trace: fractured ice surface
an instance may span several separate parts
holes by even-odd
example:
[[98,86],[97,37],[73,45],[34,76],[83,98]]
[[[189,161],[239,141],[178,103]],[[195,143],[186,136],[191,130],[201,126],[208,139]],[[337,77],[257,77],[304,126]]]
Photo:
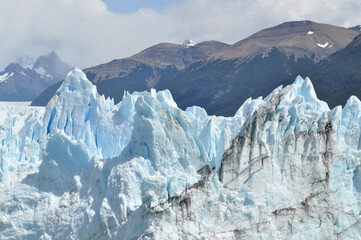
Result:
[[292,85],[275,89],[267,98],[248,99],[232,118],[208,116],[205,110],[199,107],[190,107],[185,112],[178,108],[169,91],[125,93],[122,101],[117,105],[97,93],[96,88],[86,78],[84,73],[75,68],[67,77],[46,108],[34,107],[18,104],[0,103],[0,239],[351,239],[360,238],[361,188],[361,102],[355,97],[351,97],[344,108],[338,107],[330,110],[325,102],[318,100],[310,80],[298,77]]

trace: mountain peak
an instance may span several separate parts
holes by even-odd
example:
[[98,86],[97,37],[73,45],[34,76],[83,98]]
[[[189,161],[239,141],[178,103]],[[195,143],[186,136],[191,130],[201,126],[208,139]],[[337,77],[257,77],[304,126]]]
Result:
[[60,81],[64,79],[66,75],[72,68],[71,66],[61,61],[60,57],[59,57],[55,51],[51,51],[48,55],[45,55],[38,57],[33,67],[33,71],[34,70],[39,74],[44,77],[52,79],[56,81]]
[[20,57],[14,62],[8,65],[3,72],[0,72],[0,101],[32,101],[46,88],[55,83],[64,80],[67,74],[72,68],[71,66],[61,61],[55,51],[51,51],[48,55],[38,57],[35,63],[31,57],[25,56]]
[[183,44],[183,45],[187,47],[191,47],[197,44],[196,43],[196,42],[193,41],[189,39],[188,39],[184,41]]
[[48,54],[48,56],[51,55],[56,55],[57,57],[57,53],[53,50]]
[[357,31],[361,31],[361,25],[358,25],[354,26],[349,28],[349,29]]
[[43,65],[49,63],[56,63],[61,62],[61,61],[59,57],[56,53],[55,51],[51,51],[48,55],[43,55],[38,57],[34,65],[34,68],[38,68]]
[[20,65],[25,69],[27,68],[32,69],[34,65],[35,61],[32,57],[28,56],[22,56],[18,58],[16,58],[18,59],[14,62]]
[[22,70],[23,68],[20,64],[16,63],[11,63],[5,68],[5,72],[15,72],[19,70]]
[[296,27],[309,26],[314,24],[318,24],[309,20],[304,20],[302,21],[291,21],[282,23],[275,27]]
[[49,53],[49,54],[44,57],[46,57],[50,59],[55,59],[61,61],[57,53],[53,50]]
[[49,57],[54,57],[52,56],[58,57],[58,55],[55,50],[51,50],[48,54],[44,55],[46,54],[39,56],[42,57],[40,56]]
[[297,21],[287,22],[260,31],[252,35],[247,38],[236,43],[231,47],[219,52],[214,55],[214,58],[229,59],[241,59],[253,57],[260,55],[267,56],[272,49],[276,48],[288,56],[294,55],[297,58],[304,58],[305,56],[317,62],[342,48],[353,40],[353,39],[358,33],[353,30],[341,27],[306,20],[304,21]]

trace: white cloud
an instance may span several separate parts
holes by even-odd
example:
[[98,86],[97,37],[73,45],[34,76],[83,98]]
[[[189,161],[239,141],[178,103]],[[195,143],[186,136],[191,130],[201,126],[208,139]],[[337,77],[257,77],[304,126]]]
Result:
[[234,43],[261,29],[279,24],[284,21],[301,20],[310,20],[344,26],[350,26],[361,24],[361,2],[357,0],[340,1],[336,0],[267,0],[189,0],[180,5],[170,7],[159,13],[151,9],[143,9],[131,14],[116,14],[108,11],[106,5],[100,0],[0,0],[0,68],[4,67],[19,56],[26,54],[35,56],[48,53],[51,49],[57,51],[62,59],[69,63],[82,68],[106,62],[116,58],[126,57],[154,44],[161,42],[171,42],[182,43],[184,39],[189,38],[196,41],[211,40],[217,40],[229,43]]

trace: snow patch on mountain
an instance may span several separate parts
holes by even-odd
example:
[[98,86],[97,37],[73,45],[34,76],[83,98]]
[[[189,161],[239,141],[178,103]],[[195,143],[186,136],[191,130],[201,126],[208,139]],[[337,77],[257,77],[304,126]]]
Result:
[[43,77],[44,77],[52,79],[55,78],[50,74],[41,66],[42,67],[34,68],[33,70]]
[[18,58],[15,62],[16,63],[23,67],[25,69],[30,68],[28,69],[32,69],[34,65],[35,61],[32,57],[26,56],[22,56]]
[[192,46],[196,45],[196,42],[195,42],[191,40],[188,39],[184,41],[183,44],[184,46],[188,47],[192,47]]
[[44,76],[46,75],[46,71],[45,70],[42,66],[38,68],[34,68],[34,71],[43,76]]
[[8,79],[14,75],[14,72],[10,73],[5,73],[2,75],[0,75],[0,83],[3,82],[4,82]]
[[327,42],[323,44],[317,43],[318,46],[322,48],[326,48],[329,44],[329,42]]

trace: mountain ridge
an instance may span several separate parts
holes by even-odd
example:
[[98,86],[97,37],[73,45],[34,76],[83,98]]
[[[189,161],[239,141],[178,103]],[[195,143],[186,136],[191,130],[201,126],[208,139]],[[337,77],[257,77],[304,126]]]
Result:
[[[125,90],[131,92],[149,90],[153,88],[158,90],[170,89],[179,106],[183,109],[193,105],[199,105],[205,108],[209,114],[231,116],[235,114],[238,105],[242,103],[249,97],[255,98],[266,95],[273,89],[281,84],[290,84],[297,75],[301,74],[305,76],[320,61],[348,44],[360,32],[340,27],[308,21],[299,21],[295,22],[288,22],[262,30],[232,45],[228,45],[212,41],[198,44],[188,47],[177,44],[162,43],[148,48],[143,51],[128,58],[113,61],[90,68],[85,69],[88,79],[97,85],[99,93],[112,98],[118,103],[121,99]],[[203,53],[199,57],[189,58],[193,61],[185,61],[184,56],[190,56],[184,53],[194,51],[202,47]],[[47,96],[47,100],[34,100],[34,105],[44,104],[52,94],[46,93],[40,97]],[[280,42],[277,33],[283,36],[292,36]],[[169,48],[171,53],[167,56]],[[250,44],[253,48],[247,48]]]
[[107,63],[84,69],[87,74],[92,74],[96,72],[92,82],[96,83],[100,81],[106,80],[106,78],[113,78],[128,74],[136,67],[143,64],[155,69],[164,69],[168,67],[174,67],[178,70],[183,69],[190,64],[205,57],[214,51],[227,46],[227,44],[215,41],[207,41],[188,47],[180,44],[168,43],[160,43],[152,46],[142,51],[127,58],[113,60]]
[[0,83],[0,101],[32,101],[40,95],[46,88],[55,83],[64,79],[66,75],[72,68],[70,65],[62,62],[56,53],[53,51],[45,56],[39,56],[32,66],[32,60],[24,57],[23,59],[19,58],[16,62],[10,63],[0,74],[4,79]]
[[314,86],[318,93],[320,98],[328,102],[331,107],[334,107],[340,105],[344,106],[348,98],[347,96],[354,95],[361,99],[361,91],[359,87],[361,83],[361,40],[361,34],[354,38],[354,40],[348,44],[345,48],[341,49],[318,63],[313,68],[306,72],[301,73],[302,75],[306,75],[314,79]]
[[[261,54],[264,56],[274,47],[278,48],[288,56],[293,54],[297,58],[306,56],[309,58],[313,58],[316,62],[345,46],[347,43],[351,42],[354,37],[359,34],[358,32],[353,30],[328,24],[318,23],[307,20],[308,21],[300,21],[286,22],[273,27],[267,28],[256,33],[232,45],[223,51],[218,52],[209,58],[214,59],[222,59],[227,60],[239,58],[243,58]],[[321,47],[318,45],[322,45],[328,42],[327,47]]]

